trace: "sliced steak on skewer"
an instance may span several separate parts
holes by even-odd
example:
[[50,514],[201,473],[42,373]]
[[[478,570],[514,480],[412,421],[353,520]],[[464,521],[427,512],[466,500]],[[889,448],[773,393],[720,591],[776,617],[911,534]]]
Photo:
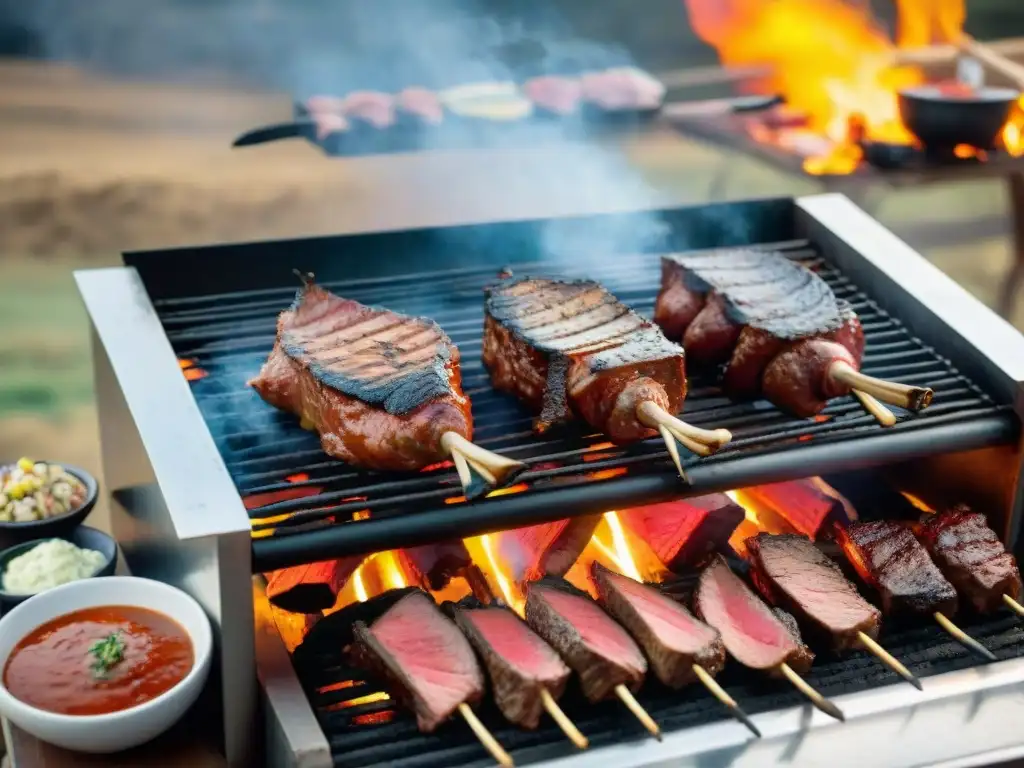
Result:
[[787,630],[797,644],[798,649],[789,663],[793,667],[799,669],[809,669],[813,663],[815,656],[809,646],[804,643],[797,620],[793,615],[778,607],[773,607],[772,612],[779,621]]
[[[870,410],[878,403],[873,398],[916,411],[929,405],[933,391],[875,379],[859,372],[864,350],[864,334],[856,314],[847,303],[836,298],[829,287],[817,274],[776,252],[738,249],[664,256],[662,260],[662,283],[655,307],[655,320],[669,338],[680,339],[692,360],[704,366],[726,364],[722,386],[735,398],[749,398],[760,394],[778,406],[803,417],[819,413],[830,399],[855,392]],[[893,415],[874,409],[883,423],[889,424]]]
[[[691,450],[706,456],[732,438],[726,430],[708,431],[692,427],[670,415],[680,411],[687,392],[683,349],[667,340],[659,329],[617,300],[595,281],[562,281],[528,278],[507,280],[487,290],[483,359],[496,388],[514,394],[539,413],[534,426],[541,433],[554,425],[578,417],[619,444],[637,441],[667,430]],[[674,440],[666,439],[671,451],[675,451]]]
[[1005,604],[1010,606],[1021,599],[1022,591],[1021,576],[1015,558],[1009,553],[983,514],[974,512],[965,505],[958,505],[949,510],[925,516],[920,531],[920,538],[927,548],[938,567],[962,596],[967,598],[979,613],[992,613]]
[[[361,468],[410,472],[452,457],[468,497],[481,494],[492,486],[510,481],[524,466],[473,445],[470,401],[462,392],[458,349],[436,323],[343,299],[312,283],[312,276],[306,277],[293,305],[279,316],[275,345],[259,374],[248,383],[270,404],[301,417],[303,425],[317,430],[325,453]],[[470,471],[471,466],[485,482],[477,482]]]
[[565,519],[523,528],[512,529],[491,535],[497,539],[497,551],[502,562],[506,565],[513,580],[519,584],[538,580],[546,575],[562,576],[572,567],[590,541],[596,528],[602,519],[601,515],[593,515]]

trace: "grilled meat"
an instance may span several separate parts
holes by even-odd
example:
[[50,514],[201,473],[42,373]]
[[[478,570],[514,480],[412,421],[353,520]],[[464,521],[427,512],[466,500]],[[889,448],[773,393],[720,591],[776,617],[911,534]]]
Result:
[[514,581],[519,584],[537,580],[546,575],[562,576],[572,567],[584,550],[601,520],[601,514],[571,518],[522,528],[507,530],[494,535],[497,540],[497,550],[502,562],[506,564]]
[[539,76],[526,81],[523,86],[523,93],[533,103],[536,108],[561,116],[569,115],[577,111],[583,96],[582,84],[578,78],[559,76]]
[[338,594],[364,559],[362,556],[349,557],[286,568],[266,574],[267,580],[266,594],[270,602],[285,610],[297,613],[312,613],[329,609],[335,604]]
[[846,579],[837,565],[807,538],[791,534],[774,535],[762,533],[746,541],[751,560],[753,581],[765,599],[796,614],[819,633],[830,637],[833,649],[840,651],[861,646],[858,633],[862,632],[872,638],[877,638],[881,624],[881,613],[861,597],[854,586]]
[[526,619],[531,628],[552,646],[561,656],[568,666],[579,675],[582,691],[592,703],[609,697],[619,684],[636,690],[642,683],[648,667],[643,655],[628,633],[612,619],[587,594],[534,581],[527,587]]
[[434,92],[424,88],[414,87],[408,87],[395,96],[395,104],[398,110],[415,117],[422,122],[431,125],[440,125],[444,119],[443,107],[439,96]]
[[694,618],[686,608],[654,587],[636,581],[605,568],[595,561],[592,566],[591,577],[598,591],[598,600],[608,613],[627,629],[644,651],[655,674],[662,683],[673,688],[681,688],[696,680],[693,665],[698,664],[713,675],[717,674],[725,665],[725,648],[718,632]]
[[893,521],[857,522],[847,527],[835,526],[836,540],[858,574],[881,594],[883,612],[887,616],[932,614],[938,612],[950,617],[956,613],[958,607],[957,592],[931,559],[924,547],[907,526]]
[[809,669],[813,662],[815,657],[813,652],[803,641],[798,623],[793,615],[778,607],[773,607],[772,612],[788,631],[798,646],[798,650],[789,663],[795,669]]
[[965,505],[957,505],[953,509],[924,517],[919,536],[939,568],[961,595],[967,598],[979,613],[991,613],[1003,606],[1003,595],[1019,601],[1022,593],[1021,577],[1015,558],[1007,551],[997,535],[989,526],[984,515],[973,511]]
[[644,71],[630,67],[620,67],[584,74],[581,79],[583,97],[587,103],[606,111],[643,111],[660,109],[667,89],[662,83]]
[[417,577],[417,581],[425,588],[435,591],[442,590],[455,577],[463,573],[473,562],[461,539],[452,541],[403,549],[399,551],[399,556],[406,568]]
[[694,599],[697,616],[719,631],[726,649],[737,661],[751,668],[773,673],[781,664],[786,663],[800,674],[810,667],[807,650],[773,611],[732,572],[724,559],[716,554],[701,573]]
[[510,721],[529,729],[536,729],[544,709],[540,691],[545,688],[557,700],[563,693],[571,673],[556,651],[507,608],[487,607],[471,609],[456,607],[454,611],[455,621],[481,657],[491,679],[495,701],[502,714]]
[[828,374],[833,363],[840,362],[859,370],[865,341],[858,317],[849,305],[837,299],[827,284],[813,272],[779,254],[751,249],[668,255],[662,259],[662,284],[655,307],[655,320],[669,338],[680,339],[691,358],[702,365],[726,364],[722,385],[732,397],[747,398],[762,394],[775,404],[804,417],[820,412],[830,398],[849,394],[850,389]]
[[592,281],[569,282],[530,278],[509,280],[487,290],[483,360],[497,389],[513,393],[540,414],[534,425],[539,432],[578,416],[616,442],[624,443],[648,437],[656,433],[637,418],[637,406],[650,400],[670,413],[677,413],[685,400],[686,388],[683,349],[667,341],[659,329],[617,300],[603,287]]
[[842,499],[828,494],[817,485],[814,479],[803,479],[743,488],[743,492],[781,517],[799,532],[815,541],[822,533],[830,532],[832,523],[845,524],[851,520],[852,508],[847,509]]
[[356,663],[389,680],[394,685],[391,693],[416,714],[418,727],[423,732],[431,732],[451,716],[462,703],[473,704],[483,698],[484,680],[471,646],[456,626],[440,612],[430,597],[421,592],[414,592],[402,598],[369,627],[364,622],[356,622],[353,627],[353,656]]
[[677,571],[687,565],[695,565],[706,555],[727,545],[729,538],[745,517],[744,509],[724,494],[709,494],[675,501],[622,510],[618,514],[623,525],[647,545],[658,558],[669,570]]
[[279,316],[275,346],[257,377],[249,383],[267,403],[296,415],[319,432],[325,453],[360,467],[383,470],[415,470],[447,459],[440,437],[449,430],[471,440],[472,424],[469,401],[461,391],[458,349],[435,323],[342,299],[309,282],[299,292],[294,305]]

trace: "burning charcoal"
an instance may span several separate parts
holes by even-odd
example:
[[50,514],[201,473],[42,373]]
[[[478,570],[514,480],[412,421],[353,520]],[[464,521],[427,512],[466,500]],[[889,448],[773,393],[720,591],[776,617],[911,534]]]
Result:
[[483,660],[489,674],[497,706],[508,720],[529,729],[537,728],[544,708],[541,692],[545,688],[556,701],[562,695],[571,673],[558,654],[509,609],[500,607],[482,607],[474,609],[455,607],[453,611],[455,620]]
[[296,649],[295,658],[298,663],[305,657],[310,658],[327,654],[334,654],[353,643],[353,627],[357,622],[371,623],[382,615],[401,599],[409,594],[420,592],[415,586],[390,590],[370,598],[364,602],[354,602],[338,610],[323,616],[309,628],[300,646]]
[[805,537],[789,534],[776,535],[760,534],[747,540],[752,566],[753,581],[763,596],[772,603],[786,608],[797,614],[822,635],[829,637],[835,651],[862,647],[859,632],[877,639],[881,624],[881,613],[861,597],[854,586],[843,575],[839,567]]
[[745,516],[744,509],[724,494],[710,494],[676,501],[624,510],[618,513],[623,525],[646,544],[665,566],[673,571],[680,570],[686,565],[696,564],[707,554],[727,547],[729,538]]
[[620,684],[635,690],[642,684],[648,666],[640,650],[626,631],[612,619],[586,594],[572,588],[567,584],[556,586],[546,580],[529,584],[527,592],[526,619],[531,628],[552,646],[579,677],[583,694],[593,703],[610,696]]
[[298,613],[313,613],[331,608],[350,577],[363,561],[361,555],[281,569],[267,574],[267,598],[276,606],[286,610]]
[[837,522],[845,525],[850,521],[842,501],[828,494],[818,486],[814,479],[798,480],[744,488],[743,492],[767,507],[787,521],[799,532],[813,539],[817,539],[821,533],[830,530],[832,522]]
[[441,590],[455,577],[461,574],[471,563],[471,558],[460,539],[450,542],[403,549],[399,552],[399,557],[403,564],[425,588],[435,591]]
[[615,573],[596,562],[592,566],[592,579],[597,588],[601,605],[621,624],[626,628],[643,649],[658,679],[664,684],[673,688],[685,687],[697,678],[692,666],[696,663],[715,676],[723,667],[725,662],[725,648],[717,631],[696,619],[681,605],[656,588]]
[[589,542],[601,520],[601,515],[572,518],[523,528],[508,530],[497,534],[497,553],[507,566],[514,581],[520,583],[537,580],[546,575],[560,576],[565,574],[577,560]]
[[920,531],[920,537],[940,569],[961,595],[967,597],[977,611],[984,614],[993,612],[1004,606],[1004,596],[1020,601],[1022,590],[1021,576],[1015,558],[1008,553],[997,535],[989,526],[986,517],[964,505],[959,505],[947,511],[925,516]]
[[443,614],[425,593],[417,591],[403,597],[369,627],[362,622],[356,622],[353,628],[354,639],[353,658],[358,664],[388,679],[392,686],[390,692],[416,714],[418,728],[425,733],[432,732],[452,715],[462,703],[472,704],[482,699],[484,680],[472,649],[458,628]]

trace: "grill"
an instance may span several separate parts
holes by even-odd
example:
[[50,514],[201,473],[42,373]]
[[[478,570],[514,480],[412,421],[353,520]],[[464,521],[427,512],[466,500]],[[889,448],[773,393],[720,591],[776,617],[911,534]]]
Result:
[[[530,466],[518,481],[530,488],[466,505],[451,466],[411,476],[356,471],[322,453],[317,435],[300,429],[296,418],[274,412],[244,385],[257,371],[273,345],[276,315],[291,302],[294,288],[196,298],[164,299],[155,304],[176,354],[209,375],[192,381],[192,390],[239,492],[250,500],[255,569],[266,570],[327,558],[416,544],[454,534],[465,535],[606,509],[610,503],[652,501],[679,495],[682,490],[660,438],[626,449],[611,446],[601,435],[578,430],[541,438],[531,433],[531,415],[512,399],[494,391],[480,360],[484,286],[496,278],[495,269],[483,267],[356,281],[331,281],[325,285],[342,296],[437,320],[461,349],[464,390],[473,400],[476,443]],[[813,422],[788,416],[767,402],[733,403],[722,395],[712,376],[691,372],[691,392],[684,407],[687,420],[699,426],[729,428],[735,437],[725,450],[706,460],[691,456],[686,462],[694,491],[738,487],[766,473],[775,477],[811,474],[831,460],[838,445],[847,444],[846,459],[855,463],[883,453],[945,452],[1011,439],[1016,426],[1007,406],[995,402],[947,360],[912,335],[841,272],[824,261],[807,240],[759,245],[778,250],[816,270],[840,297],[851,302],[863,322],[866,339],[865,373],[935,388],[935,404],[918,417],[904,412],[896,428],[882,428],[850,397],[835,400]],[[654,254],[638,254],[567,269],[549,261],[516,264],[516,271],[536,276],[595,278],[649,317],[659,285],[660,261]],[[308,495],[263,503],[283,493]]]

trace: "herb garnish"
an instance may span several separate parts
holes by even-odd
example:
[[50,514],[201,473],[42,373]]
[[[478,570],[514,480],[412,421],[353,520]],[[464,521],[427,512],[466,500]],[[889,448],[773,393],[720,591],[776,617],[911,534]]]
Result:
[[91,666],[94,677],[101,679],[105,678],[113,667],[124,658],[125,644],[122,638],[122,631],[119,630],[98,641],[88,650],[95,660]]

